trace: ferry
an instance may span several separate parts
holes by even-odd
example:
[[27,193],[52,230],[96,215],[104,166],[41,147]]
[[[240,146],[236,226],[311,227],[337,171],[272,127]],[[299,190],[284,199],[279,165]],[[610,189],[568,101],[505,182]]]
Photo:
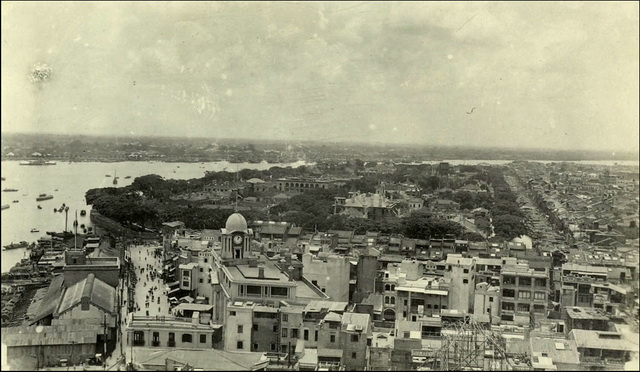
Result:
[[86,210],[81,210],[80,214],[81,216],[85,216],[86,214]]
[[13,200],[13,203],[17,203],[20,201],[18,200]]
[[6,204],[1,206],[1,210],[9,209],[10,207],[10,205]]
[[20,190],[11,188],[6,188],[2,190],[4,191],[2,192],[16,192]]
[[124,178],[126,179],[130,179],[132,177],[130,176],[125,176]]
[[41,201],[53,199],[53,197],[52,195],[44,194],[40,194],[36,199],[36,201]]
[[38,209],[42,209],[42,208],[39,204],[37,207]]
[[35,233],[40,231],[36,228],[32,228],[31,231],[31,233]]
[[7,245],[3,247],[4,250],[8,250],[22,248],[28,247],[30,245],[25,241],[21,241],[20,243],[14,244],[14,243]]

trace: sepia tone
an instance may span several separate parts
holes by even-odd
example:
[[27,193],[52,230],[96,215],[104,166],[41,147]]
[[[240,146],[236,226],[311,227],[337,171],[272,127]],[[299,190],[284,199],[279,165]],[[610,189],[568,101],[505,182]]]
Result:
[[419,370],[638,370],[639,170],[639,6],[631,2],[6,2],[2,2],[1,92],[2,228],[2,370]]

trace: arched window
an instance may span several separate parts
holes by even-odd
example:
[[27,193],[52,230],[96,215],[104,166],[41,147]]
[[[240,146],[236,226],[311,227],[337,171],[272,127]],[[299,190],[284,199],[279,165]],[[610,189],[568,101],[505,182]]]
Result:
[[390,290],[391,286],[389,284],[385,284],[385,290],[388,291]]
[[389,296],[385,296],[384,298],[384,302],[385,304],[389,304]]
[[391,286],[391,289],[389,290],[394,291],[395,290],[395,286],[393,283]]
[[391,296],[393,297],[390,297],[390,304],[395,304],[395,297]]
[[192,336],[193,335],[186,333],[182,335],[182,342],[185,343],[192,343]]

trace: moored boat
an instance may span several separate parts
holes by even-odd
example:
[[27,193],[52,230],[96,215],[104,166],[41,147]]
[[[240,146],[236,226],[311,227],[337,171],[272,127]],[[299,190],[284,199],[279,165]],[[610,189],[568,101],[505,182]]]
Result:
[[10,205],[6,204],[7,205],[2,205],[1,208],[1,210],[9,209],[10,207]]
[[26,241],[22,241],[19,243],[14,243],[4,246],[3,248],[6,250],[16,249],[28,247],[29,245]]
[[81,216],[85,216],[86,214],[86,210],[81,210],[80,214]]
[[2,190],[4,191],[2,192],[16,192],[20,190],[11,188],[6,188]]
[[32,228],[31,231],[31,233],[39,232],[40,231],[36,228]]
[[54,165],[58,164],[54,161],[35,160],[31,160],[33,161],[26,161],[20,162],[20,165]]
[[53,199],[53,197],[52,195],[44,194],[40,194],[36,199],[36,201],[41,201]]

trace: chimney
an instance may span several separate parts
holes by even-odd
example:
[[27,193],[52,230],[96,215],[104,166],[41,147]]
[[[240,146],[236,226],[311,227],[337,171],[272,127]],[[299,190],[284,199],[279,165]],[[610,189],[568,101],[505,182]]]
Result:
[[258,278],[263,279],[265,278],[264,269],[264,265],[265,264],[261,263],[257,265],[258,269]]

